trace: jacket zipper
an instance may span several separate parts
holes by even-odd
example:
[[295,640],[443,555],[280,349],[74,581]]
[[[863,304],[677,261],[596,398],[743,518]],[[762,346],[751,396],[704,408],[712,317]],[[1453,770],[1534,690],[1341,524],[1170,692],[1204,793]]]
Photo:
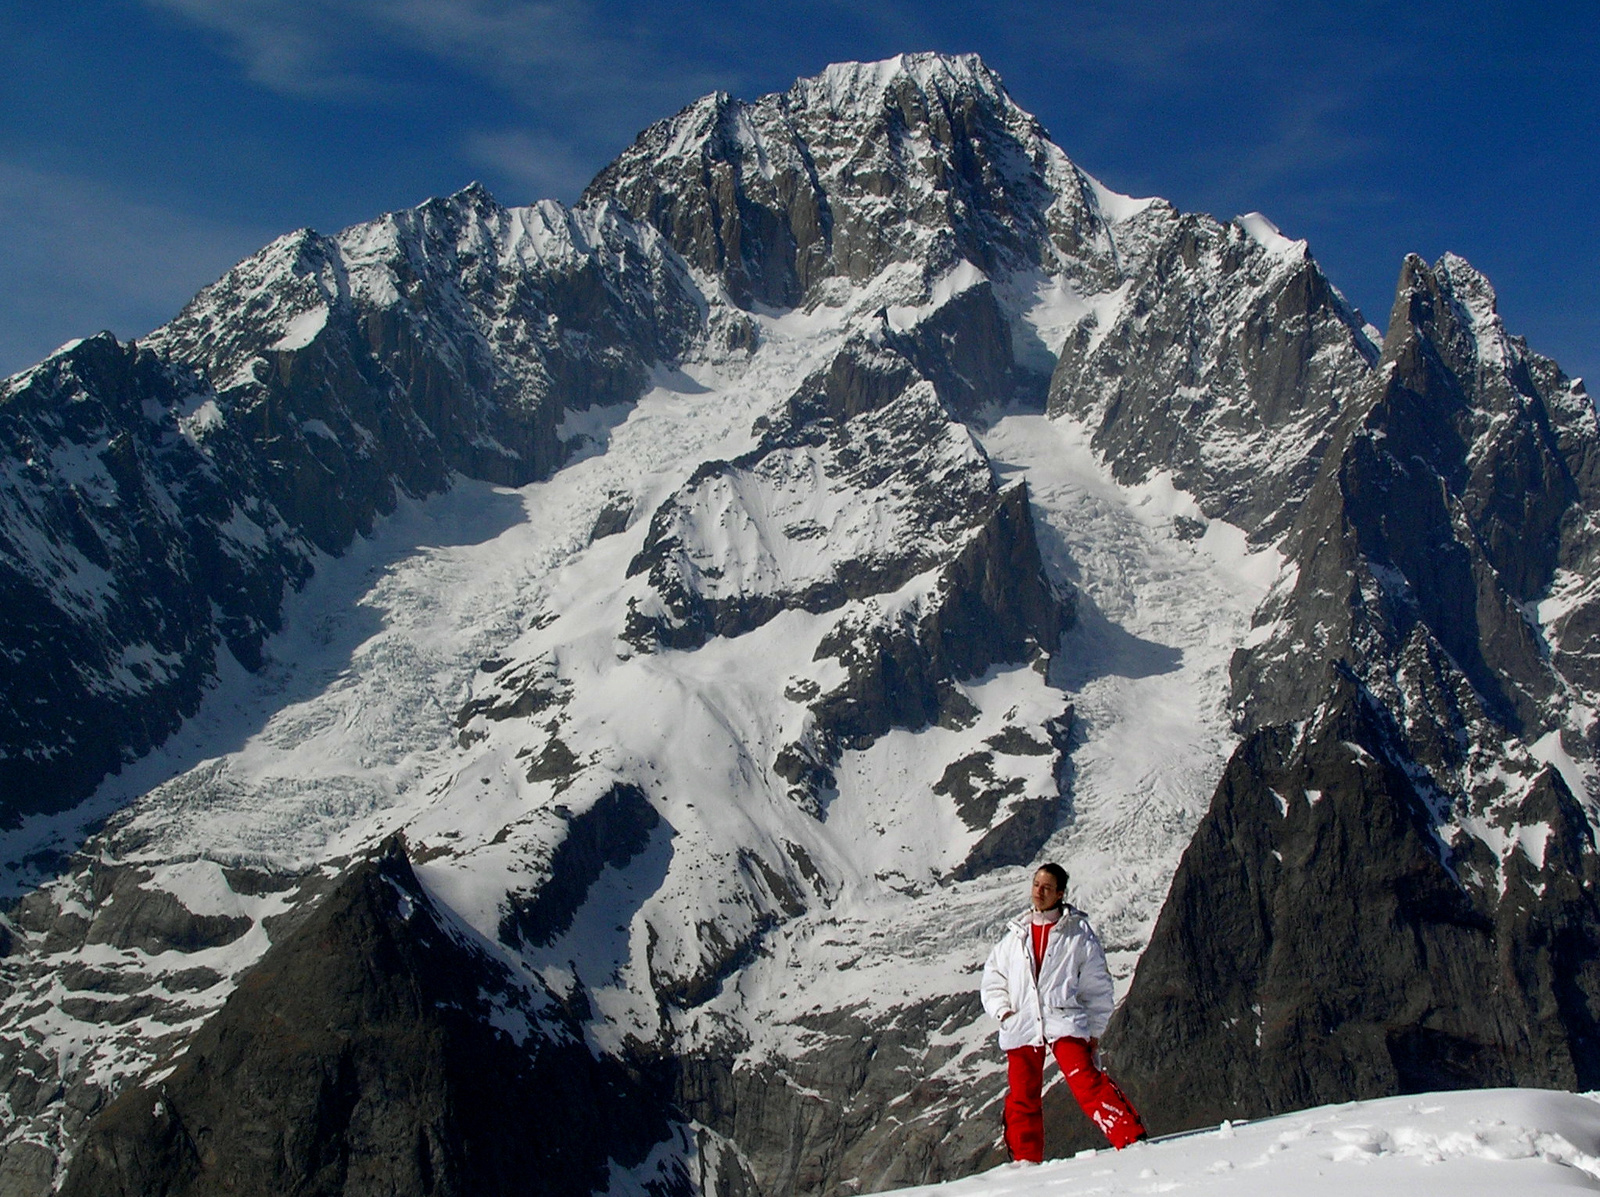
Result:
[[[1037,1016],[1037,1033],[1041,1044],[1048,1047],[1048,1039],[1046,1033],[1045,1017],[1040,980],[1044,972],[1044,964],[1051,948],[1051,940],[1047,934],[1044,950],[1039,959],[1036,969],[1030,970],[1032,979]],[[1025,926],[1023,930],[1025,954],[1031,964],[1033,955],[1031,928]]]
[[[1038,969],[1033,975],[1034,991],[1038,1013],[1038,1026],[1041,1042],[1048,1046],[1041,980],[1045,973],[1045,963],[1058,941],[1056,931],[1065,919],[1064,914],[1061,919],[1051,926],[1051,931],[1046,937],[1044,950],[1040,958]],[[1030,959],[1032,955],[1031,932],[1024,932],[1029,938],[1027,952]]]

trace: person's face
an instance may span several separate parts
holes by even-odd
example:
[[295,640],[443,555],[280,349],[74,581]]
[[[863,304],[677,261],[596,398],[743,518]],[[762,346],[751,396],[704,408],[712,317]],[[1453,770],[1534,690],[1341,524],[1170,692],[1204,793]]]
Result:
[[1056,907],[1062,896],[1062,890],[1052,875],[1048,872],[1041,870],[1035,873],[1032,882],[1032,901],[1034,909],[1042,911]]

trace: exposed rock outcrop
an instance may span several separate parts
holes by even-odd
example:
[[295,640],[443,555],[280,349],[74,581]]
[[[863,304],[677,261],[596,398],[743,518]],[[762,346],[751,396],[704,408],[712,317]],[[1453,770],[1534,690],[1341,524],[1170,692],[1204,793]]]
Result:
[[[540,1192],[586,1194],[604,1185],[610,1162],[635,1166],[670,1132],[663,1110],[618,1063],[593,1057],[560,1005],[437,909],[416,879],[397,840],[377,857],[352,869],[297,931],[267,953],[175,1062],[112,1101],[87,1130],[60,1191],[65,1194],[338,1193],[377,1191],[401,1195],[526,1193],[534,1179]],[[666,1176],[660,1192],[689,1192],[687,1175]]]
[[1224,225],[1205,215],[1180,214],[1158,200],[1118,230],[1128,267],[1126,279],[1067,339],[1050,385],[1049,410],[1085,420],[1093,431],[1093,443],[1120,479],[1134,483],[1162,471],[1198,499],[1206,515],[1241,525],[1258,541],[1269,542],[1285,531],[1329,447],[1334,421],[1367,375],[1378,352],[1352,311],[1301,243],[1246,227],[1246,220]]
[[[1402,274],[1383,359],[1372,382],[1342,420],[1333,449],[1285,543],[1297,570],[1255,616],[1262,642],[1241,653],[1234,670],[1234,698],[1247,727],[1301,718],[1321,701],[1339,661],[1350,661],[1387,699],[1394,682],[1383,683],[1416,636],[1448,655],[1492,720],[1511,731],[1536,736],[1562,719],[1548,704],[1562,684],[1550,667],[1544,633],[1527,615],[1527,606],[1550,593],[1559,569],[1580,570],[1596,551],[1590,513],[1600,493],[1594,474],[1595,415],[1581,388],[1503,333],[1485,280],[1459,259],[1446,259],[1432,270],[1413,257]],[[1564,604],[1566,620],[1581,622],[1589,605],[1579,593]],[[1565,624],[1553,621],[1549,632],[1558,639]],[[1429,688],[1450,690],[1444,679]]]
[[310,573],[310,548],[265,496],[260,464],[235,429],[216,427],[212,395],[191,370],[170,365],[153,353],[102,334],[64,350],[0,387],[0,579],[0,794],[0,825],[13,826],[22,815],[61,810],[83,798],[104,775],[163,741],[198,704],[222,646],[248,667],[259,665],[264,638],[278,627],[283,596]]
[[1499,860],[1474,838],[1448,844],[1436,793],[1408,759],[1386,713],[1347,679],[1303,731],[1278,726],[1255,732],[1234,755],[1203,824],[1187,852],[1126,1004],[1108,1033],[1118,1074],[1157,1133],[1238,1117],[1253,1117],[1332,1102],[1435,1089],[1506,1085],[1588,1090],[1600,1076],[1600,910],[1593,891],[1600,874],[1589,824],[1555,769],[1541,771],[1507,814],[1506,835],[1524,827],[1541,829]]
[[872,64],[841,64],[750,104],[717,92],[650,128],[588,187],[579,207],[615,202],[637,220],[655,225],[678,252],[702,271],[722,277],[735,303],[792,306],[816,298],[830,280],[862,282],[899,263],[931,282],[964,259],[990,275],[1030,266],[1067,269],[1100,283],[1110,276],[1116,255],[1091,182],[1051,144],[1039,123],[1012,103],[999,78],[975,56],[916,54]]
[[1591,759],[1592,707],[1580,655],[1570,677],[1549,643],[1593,601],[1575,581],[1551,620],[1538,605],[1593,558],[1595,413],[1580,388],[1503,332],[1486,281],[1458,258],[1405,262],[1384,355],[1370,384],[1342,417],[1323,467],[1285,540],[1292,566],[1256,617],[1259,630],[1233,660],[1234,695],[1246,734],[1175,877],[1168,903],[1107,1039],[1132,1091],[1145,1099],[1156,1130],[1376,1095],[1475,1085],[1591,1086],[1600,1074],[1600,912],[1593,892],[1599,870],[1580,763]]
[[932,1183],[969,1174],[987,1156],[993,1141],[994,1097],[992,1086],[975,1094],[939,1075],[941,1066],[957,1054],[952,1044],[929,1049],[929,1043],[982,1015],[975,993],[942,997],[897,1010],[886,1019],[870,1022],[846,1010],[801,1018],[800,1024],[817,1046],[802,1058],[776,1066],[692,1054],[673,1063],[676,1100],[684,1115],[737,1143],[753,1168],[747,1185],[734,1193],[879,1191],[905,1185]]
[[569,818],[566,833],[552,856],[548,880],[530,895],[517,893],[508,896],[507,911],[500,923],[500,939],[517,948],[525,939],[540,946],[551,942],[571,925],[572,918],[587,896],[589,889],[605,867],[624,868],[646,845],[661,820],[644,793],[635,786],[620,784],[613,786],[583,813]]

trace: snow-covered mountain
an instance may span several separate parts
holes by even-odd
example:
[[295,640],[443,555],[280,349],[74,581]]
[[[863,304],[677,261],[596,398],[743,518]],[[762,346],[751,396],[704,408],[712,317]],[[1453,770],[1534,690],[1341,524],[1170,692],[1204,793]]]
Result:
[[[1128,993],[1107,1047],[1156,1130],[1447,1084],[1597,1084],[1591,668],[1595,415],[1582,387],[1503,331],[1487,281],[1458,259],[1407,263],[1387,335],[1365,326],[1306,251],[1256,213],[1226,224],[1112,193],[1073,165],[978,59],[919,55],[838,67],[750,104],[717,94],[646,130],[572,207],[504,208],[478,186],[325,238],[305,230],[268,245],[137,346],[91,337],[2,384],[0,818],[8,890],[0,1012],[5,1136],[0,1181],[12,1191],[521,1192],[535,1172],[562,1192],[855,1192],[964,1175],[995,1160],[1001,1064],[975,998],[975,971],[1041,857],[1066,863]],[[1057,1147],[1095,1141],[1056,1106]]]

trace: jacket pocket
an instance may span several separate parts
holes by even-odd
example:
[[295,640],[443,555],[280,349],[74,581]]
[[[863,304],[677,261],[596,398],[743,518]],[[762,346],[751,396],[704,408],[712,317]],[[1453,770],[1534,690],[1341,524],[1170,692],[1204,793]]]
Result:
[[1048,1010],[1053,1011],[1074,1010],[1079,1007],[1076,984],[1063,981],[1059,984],[1053,985],[1042,995],[1044,1007]]

